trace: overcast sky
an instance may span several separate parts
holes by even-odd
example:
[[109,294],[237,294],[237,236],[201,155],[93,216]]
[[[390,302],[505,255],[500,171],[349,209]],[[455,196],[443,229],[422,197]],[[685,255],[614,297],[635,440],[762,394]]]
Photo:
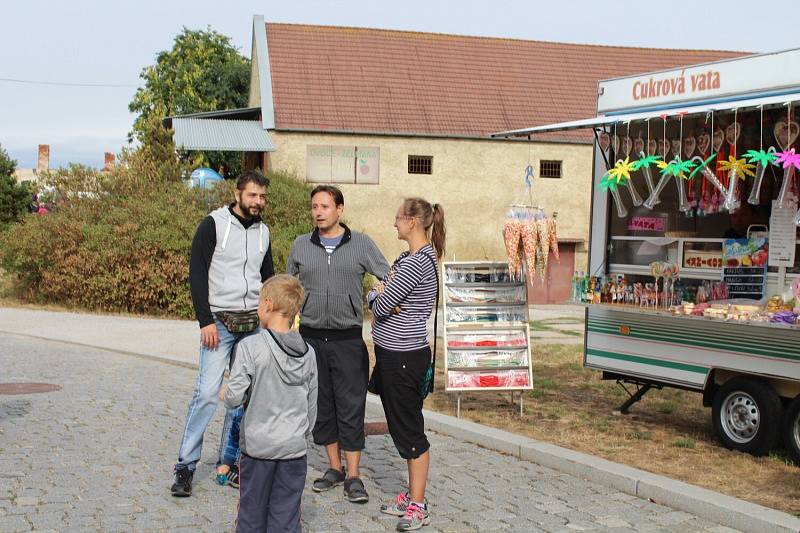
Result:
[[51,167],[73,162],[102,166],[103,151],[119,152],[134,119],[126,109],[140,81],[141,68],[154,62],[156,53],[169,47],[183,25],[197,30],[208,26],[232,38],[234,44],[249,58],[253,14],[263,14],[266,21],[369,27],[582,43],[671,48],[717,49],[767,52],[800,47],[796,24],[786,22],[797,18],[796,1],[762,1],[757,3],[734,0],[597,1],[471,0],[406,0],[402,2],[330,1],[160,0],[115,1],[87,0],[2,0],[2,30],[0,34],[0,78],[45,82],[120,85],[116,87],[81,87],[0,81],[0,142],[24,169],[34,166],[38,143],[51,144]]

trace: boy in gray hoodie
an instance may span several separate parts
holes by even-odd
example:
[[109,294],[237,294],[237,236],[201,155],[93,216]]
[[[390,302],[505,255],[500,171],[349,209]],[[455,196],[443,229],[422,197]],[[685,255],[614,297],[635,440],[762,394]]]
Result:
[[240,498],[236,532],[300,532],[300,504],[307,471],[307,437],[314,426],[317,409],[317,370],[315,353],[296,331],[290,331],[292,321],[299,311],[305,292],[295,277],[280,274],[267,280],[261,288],[258,312],[263,331],[239,341],[228,385],[219,395],[229,409],[244,404],[244,414],[240,430]]

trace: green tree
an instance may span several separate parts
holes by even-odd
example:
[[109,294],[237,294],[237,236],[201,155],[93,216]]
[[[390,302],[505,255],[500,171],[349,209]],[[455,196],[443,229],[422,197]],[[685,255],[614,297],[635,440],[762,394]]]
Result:
[[[209,27],[205,30],[191,30],[184,27],[175,39],[172,49],[157,54],[155,64],[145,67],[140,74],[145,86],[138,88],[129,106],[129,111],[140,114],[134,123],[130,138],[135,138],[145,145],[152,138],[153,122],[168,116],[245,107],[248,102],[250,70],[250,60],[240,54],[237,48],[231,44],[230,38],[214,31]],[[223,163],[234,172],[238,172],[241,166],[241,155],[222,152],[205,152],[198,154],[189,154],[193,158],[217,170]]]
[[27,186],[22,184],[18,184],[13,174],[16,168],[16,160],[12,160],[4,148],[0,144],[0,230],[4,229],[10,224],[21,220],[24,215],[31,200],[31,193]]

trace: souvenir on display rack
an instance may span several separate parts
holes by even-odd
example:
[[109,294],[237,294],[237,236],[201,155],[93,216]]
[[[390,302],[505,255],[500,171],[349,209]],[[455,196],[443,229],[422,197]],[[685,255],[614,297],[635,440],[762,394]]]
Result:
[[[515,279],[511,274],[508,265],[503,262],[445,262],[442,289],[445,321],[444,336],[445,390],[457,393],[457,416],[460,416],[461,393],[466,391],[493,390],[521,391],[532,388],[532,378],[528,315],[527,292],[524,276]],[[520,392],[520,414],[523,410],[522,396]]]

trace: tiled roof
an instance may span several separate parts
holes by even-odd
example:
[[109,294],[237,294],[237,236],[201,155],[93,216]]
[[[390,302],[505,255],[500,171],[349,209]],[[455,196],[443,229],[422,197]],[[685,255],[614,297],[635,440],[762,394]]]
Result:
[[745,55],[740,52],[660,49],[586,45],[373,29],[266,23],[277,128],[358,132],[423,134],[450,136],[485,137],[494,132],[595,116],[598,80]]

